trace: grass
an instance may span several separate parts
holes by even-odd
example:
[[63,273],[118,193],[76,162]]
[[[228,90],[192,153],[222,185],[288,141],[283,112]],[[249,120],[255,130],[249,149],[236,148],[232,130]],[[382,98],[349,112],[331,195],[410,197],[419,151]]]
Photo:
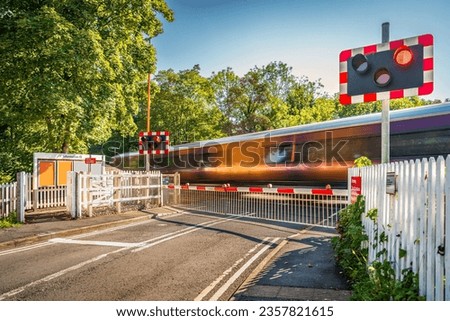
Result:
[[17,214],[16,212],[12,212],[6,217],[0,219],[0,227],[1,229],[6,228],[18,227],[22,225],[22,223],[18,222],[17,218]]

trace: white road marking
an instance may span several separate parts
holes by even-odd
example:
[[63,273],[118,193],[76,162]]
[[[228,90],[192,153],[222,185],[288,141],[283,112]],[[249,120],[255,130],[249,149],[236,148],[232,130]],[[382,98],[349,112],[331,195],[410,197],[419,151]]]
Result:
[[[150,220],[149,221],[137,222],[110,228],[102,230],[95,231],[81,234],[74,236],[70,239],[78,239],[110,232],[135,226],[152,223],[154,221]],[[33,244],[17,248],[15,248],[3,251],[0,252],[0,256],[18,253],[21,252],[31,250],[56,244],[55,242],[49,242],[53,239],[50,239],[49,241]]]
[[241,263],[251,254],[259,247],[266,242],[269,238],[270,237],[266,237],[263,241],[257,244],[251,249],[241,258],[236,261],[232,266],[225,271],[215,280],[198,295],[194,300],[195,301],[200,301],[210,293],[217,285]]
[[167,234],[166,235],[166,236],[170,236],[159,241],[153,242],[151,242],[159,238],[157,238],[141,242],[144,243],[150,243],[139,248],[132,250],[132,252],[138,252],[149,248],[159,244],[166,241],[182,236],[196,231],[203,228],[212,226],[226,222],[232,220],[236,220],[239,218],[233,217],[231,218],[226,218],[213,220],[186,228],[180,231],[175,232]]
[[130,248],[139,247],[144,245],[144,243],[131,243],[123,242],[103,241],[99,241],[81,240],[77,240],[65,238],[55,238],[48,241],[51,243],[74,244],[83,245],[89,245],[106,246],[117,247]]
[[217,301],[231,286],[244,272],[253,262],[275,243],[281,238],[275,238],[272,242],[268,244],[264,247],[244,264],[222,287],[218,289],[214,295],[208,300],[210,301]]
[[[18,288],[5,293],[0,296],[0,301],[1,301],[18,294],[29,288],[49,281],[68,273],[79,269],[89,264],[93,263],[102,259],[108,256],[108,255],[118,253],[125,250],[129,249],[129,247],[123,247],[116,250],[97,256],[93,258],[57,272],[40,279],[27,284]],[[236,218],[227,218],[223,219],[218,219],[210,221],[187,228],[177,232],[173,232],[153,239],[142,242],[142,244],[154,241],[159,239],[159,241],[153,243],[147,244],[145,248],[153,246],[183,235],[199,230],[202,228],[207,227],[226,222],[232,220],[236,220]],[[48,244],[54,244],[53,242]],[[132,251],[133,253],[136,249]]]
[[39,285],[46,282],[50,281],[67,273],[74,271],[94,262],[98,261],[108,256],[108,255],[118,253],[127,249],[128,248],[120,248],[120,249],[103,254],[86,261],[80,263],[52,274],[40,279],[27,284],[16,289],[10,291],[1,295],[0,296],[0,301],[2,301],[20,293],[29,288],[33,286]]

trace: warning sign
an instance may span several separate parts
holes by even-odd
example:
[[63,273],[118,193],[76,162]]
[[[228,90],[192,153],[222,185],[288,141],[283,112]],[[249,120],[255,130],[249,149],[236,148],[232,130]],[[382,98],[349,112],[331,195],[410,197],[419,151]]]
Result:
[[351,179],[351,202],[352,204],[356,202],[358,195],[361,195],[361,182],[362,184],[361,177],[359,176],[352,176]]

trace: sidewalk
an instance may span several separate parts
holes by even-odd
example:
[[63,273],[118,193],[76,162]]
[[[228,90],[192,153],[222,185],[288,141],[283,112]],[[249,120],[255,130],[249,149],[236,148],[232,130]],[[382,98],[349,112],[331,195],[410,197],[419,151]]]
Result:
[[282,242],[265,261],[261,263],[247,279],[235,294],[232,300],[247,301],[288,301],[292,300],[299,301],[343,301],[350,300],[351,293],[347,281],[337,266],[334,259],[334,252],[331,245],[331,238],[338,234],[333,230],[317,227],[304,229],[296,235]]
[[[291,300],[300,301],[332,301],[349,300],[351,293],[348,289],[348,284],[336,265],[334,259],[334,254],[331,244],[331,238],[337,235],[334,230],[315,227],[310,227],[283,241],[262,261],[245,281],[231,299],[242,301],[287,301]],[[122,214],[103,215],[72,220],[69,215],[62,212],[27,214],[27,223],[18,228],[0,229],[0,251],[10,247],[19,246],[36,242],[42,242],[52,238],[67,237],[88,232],[151,219],[157,216],[178,212],[177,210],[167,207],[150,209],[145,211],[133,211]]]
[[144,211],[132,211],[121,214],[108,214],[91,217],[85,217],[80,219],[72,220],[69,214],[62,211],[45,212],[35,213],[27,213],[26,218],[26,223],[17,228],[0,229],[0,250],[5,248],[23,245],[31,243],[40,242],[59,237],[65,237],[97,230],[104,229],[139,221],[151,219],[162,213],[170,211],[168,209],[162,208],[157,208]]

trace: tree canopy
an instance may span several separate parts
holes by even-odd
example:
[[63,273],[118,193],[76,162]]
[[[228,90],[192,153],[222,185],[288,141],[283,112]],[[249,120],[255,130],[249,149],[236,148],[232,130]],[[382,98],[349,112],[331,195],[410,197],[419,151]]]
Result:
[[12,169],[29,169],[32,151],[65,152],[87,152],[91,145],[106,141],[114,130],[126,136],[132,134],[137,130],[132,116],[138,112],[140,100],[145,99],[145,87],[140,83],[146,79],[148,73],[155,71],[156,52],[150,40],[164,31],[160,16],[169,21],[173,21],[173,13],[164,0],[110,0],[106,1],[92,0],[4,0],[0,8],[0,55],[2,59],[0,66],[0,137],[2,141],[0,148],[1,175],[5,177],[12,174]]

